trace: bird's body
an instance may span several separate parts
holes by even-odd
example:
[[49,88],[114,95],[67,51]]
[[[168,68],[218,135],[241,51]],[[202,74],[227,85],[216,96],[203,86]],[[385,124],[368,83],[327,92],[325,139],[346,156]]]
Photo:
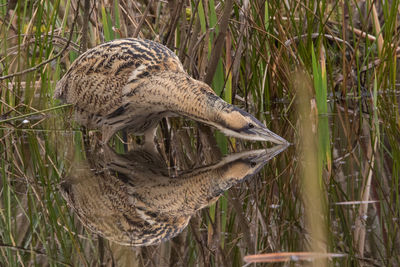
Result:
[[144,134],[154,130],[161,118],[169,116],[184,116],[207,124],[217,128],[228,135],[246,139],[271,141],[277,143],[286,143],[284,139],[273,133],[251,115],[227,103],[217,96],[208,85],[192,78],[185,72],[177,56],[170,50],[157,42],[146,40],[130,38],[111,41],[98,46],[87,51],[78,58],[63,77],[57,84],[54,96],[68,103],[74,104],[76,112],[76,120],[83,125],[101,130],[103,135],[103,142],[107,142],[119,130],[126,129],[136,134]]

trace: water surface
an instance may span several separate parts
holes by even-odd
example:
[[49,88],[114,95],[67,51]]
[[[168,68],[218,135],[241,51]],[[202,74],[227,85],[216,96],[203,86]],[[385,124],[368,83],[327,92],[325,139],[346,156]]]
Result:
[[[281,103],[273,106],[274,110],[264,118],[270,129],[294,144],[277,156],[269,144],[230,139],[196,123],[174,119],[163,122],[157,138],[159,154],[141,154],[139,138],[128,136],[123,144],[123,134],[116,137],[110,147],[100,149],[94,140],[99,133],[91,132],[86,143],[78,126],[71,122],[69,111],[41,114],[2,124],[1,220],[2,236],[1,262],[34,262],[38,264],[67,265],[115,264],[157,266],[161,264],[209,264],[211,254],[218,260],[213,264],[230,266],[250,254],[309,251],[315,242],[311,227],[312,221],[323,222],[323,239],[319,240],[321,251],[344,255],[327,261],[334,264],[377,266],[399,264],[399,168],[398,164],[399,146],[398,129],[390,126],[394,119],[390,109],[374,113],[373,109],[346,101],[332,101],[328,115],[314,117],[310,127],[317,148],[314,152],[316,167],[315,176],[304,177],[308,159],[300,136],[303,119],[294,112],[284,112],[289,106]],[[306,179],[315,179],[319,188],[317,216],[309,218],[316,209],[307,199]],[[177,181],[186,181],[193,179],[182,187],[167,187]],[[326,123],[328,131],[314,130]],[[101,196],[102,189],[108,188],[107,197]],[[253,161],[253,157],[264,157],[264,161]],[[155,232],[163,234],[166,238],[154,237]],[[149,230],[153,225],[165,230]],[[228,172],[231,179],[222,179]],[[140,210],[132,209],[139,202]],[[163,207],[162,200],[170,204]],[[172,228],[163,229],[166,223]],[[320,141],[327,136],[328,142]]]

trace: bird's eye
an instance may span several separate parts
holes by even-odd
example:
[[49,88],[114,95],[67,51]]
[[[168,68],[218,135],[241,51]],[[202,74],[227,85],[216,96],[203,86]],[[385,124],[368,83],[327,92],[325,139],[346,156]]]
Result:
[[254,124],[250,123],[248,125],[249,128],[254,128]]
[[250,164],[251,168],[252,168],[256,167],[257,163],[255,162],[251,162]]

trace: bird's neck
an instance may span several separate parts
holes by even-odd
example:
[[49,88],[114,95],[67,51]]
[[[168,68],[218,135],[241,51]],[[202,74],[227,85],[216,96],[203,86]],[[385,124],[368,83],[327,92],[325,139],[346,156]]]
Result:
[[193,79],[185,73],[177,72],[164,72],[162,74],[149,78],[150,84],[146,86],[145,91],[150,92],[151,95],[149,104],[154,107],[158,106],[159,108],[172,113],[189,117],[197,121],[200,121],[211,125],[218,124],[222,113],[232,108],[232,106],[224,101],[216,95],[208,85],[202,82]]

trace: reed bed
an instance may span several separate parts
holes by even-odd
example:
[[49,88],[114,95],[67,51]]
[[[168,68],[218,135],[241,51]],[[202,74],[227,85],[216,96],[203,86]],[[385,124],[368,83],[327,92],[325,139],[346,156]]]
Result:
[[[398,0],[388,1],[325,0],[313,1],[252,1],[246,0],[132,1],[48,0],[32,1],[0,0],[0,253],[0,266],[241,266],[257,262],[267,262],[279,266],[284,262],[298,260],[295,264],[358,266],[400,266],[399,197],[400,153],[399,72],[397,66],[400,40],[398,30],[400,6]],[[58,189],[59,182],[74,169],[74,161],[85,159],[81,130],[72,120],[72,108],[52,99],[55,84],[81,52],[103,42],[126,37],[146,38],[163,43],[175,52],[190,75],[209,84],[223,99],[253,113],[273,131],[293,143],[291,147],[268,164],[259,175],[225,193],[217,202],[194,217],[185,231],[171,241],[155,246],[134,248],[119,246],[93,234],[82,226],[63,200]],[[171,163],[187,168],[197,163],[189,159],[200,152],[205,154],[202,162],[210,162],[221,154],[265,146],[265,144],[229,139],[218,133],[207,141],[209,145],[218,145],[218,152],[211,153],[199,145],[211,130],[187,120],[169,118],[170,132],[163,121],[158,136],[170,140],[161,144]],[[114,148],[121,153],[127,149],[120,138],[114,138]],[[127,136],[128,148],[134,145],[137,137]],[[300,253],[310,252],[311,259]]]

